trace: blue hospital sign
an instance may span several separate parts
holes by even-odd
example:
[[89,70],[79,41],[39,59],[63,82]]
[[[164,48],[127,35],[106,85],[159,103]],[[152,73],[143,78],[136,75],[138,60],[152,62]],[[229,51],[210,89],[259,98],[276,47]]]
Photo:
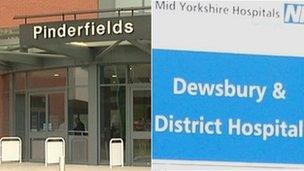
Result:
[[[200,2],[194,1],[154,1],[152,5],[154,10],[153,47],[153,103],[152,162],[154,170],[169,169],[179,169],[187,165],[204,165],[205,161],[220,165],[228,163],[249,163],[254,165],[265,164],[273,165],[296,164],[304,164],[304,58],[304,49],[292,38],[304,33],[303,25],[290,25],[288,22],[302,20],[290,14],[297,14],[298,7],[290,7],[281,2],[265,2],[261,4],[252,2],[248,4],[240,2],[219,2],[215,3],[204,1]],[[257,15],[238,15],[233,13],[237,7],[246,11],[257,11]],[[189,10],[196,7],[197,10],[201,5],[204,12]],[[221,13],[219,8],[227,10]],[[289,17],[284,16],[287,12]],[[266,15],[272,13],[276,15]],[[230,21],[229,25],[225,24]]]
[[280,163],[304,163],[304,118],[304,93],[303,89],[304,81],[304,59],[267,56],[221,53],[193,52],[154,49],[154,75],[161,75],[161,77],[154,77],[153,88],[153,96],[154,100],[153,113],[154,128],[153,137],[153,158],[160,159],[225,161]]

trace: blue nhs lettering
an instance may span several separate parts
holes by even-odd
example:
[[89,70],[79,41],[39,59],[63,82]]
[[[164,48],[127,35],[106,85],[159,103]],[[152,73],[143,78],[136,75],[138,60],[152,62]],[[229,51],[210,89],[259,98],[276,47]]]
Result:
[[285,4],[284,7],[284,22],[286,23],[303,24],[304,24],[304,4]]

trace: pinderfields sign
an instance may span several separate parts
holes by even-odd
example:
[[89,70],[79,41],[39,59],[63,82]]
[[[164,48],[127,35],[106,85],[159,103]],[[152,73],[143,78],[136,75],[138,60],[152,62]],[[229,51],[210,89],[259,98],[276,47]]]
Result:
[[63,43],[74,42],[83,42],[106,41],[116,40],[139,39],[150,39],[151,21],[150,16],[131,16],[133,17],[108,18],[88,20],[67,21],[55,22],[20,25],[20,41],[21,45],[28,46],[33,46],[37,44],[46,43],[50,44],[59,42]]

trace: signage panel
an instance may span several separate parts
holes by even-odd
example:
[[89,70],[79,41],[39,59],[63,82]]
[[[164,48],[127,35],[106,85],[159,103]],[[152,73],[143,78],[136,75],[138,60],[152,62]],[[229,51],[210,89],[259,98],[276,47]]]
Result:
[[23,46],[32,46],[42,44],[54,44],[58,43],[81,42],[109,41],[119,40],[134,39],[141,39],[150,40],[151,38],[150,32],[151,28],[151,16],[132,16],[130,17],[126,17],[104,18],[98,19],[69,21],[53,22],[44,23],[26,24],[20,26],[20,44]]
[[152,143],[153,148],[152,157],[153,170],[202,170],[207,165],[228,166],[257,166],[261,167],[294,166],[298,167],[304,165],[304,147],[304,93],[303,89],[304,81],[304,50],[299,39],[304,33],[304,26],[302,22],[302,8],[304,4],[300,2],[270,1],[261,2],[255,1],[246,2],[240,1],[159,1],[155,0],[152,5],[153,9],[152,39],[153,53],[153,78],[152,97],[153,105],[152,118],[153,122]]

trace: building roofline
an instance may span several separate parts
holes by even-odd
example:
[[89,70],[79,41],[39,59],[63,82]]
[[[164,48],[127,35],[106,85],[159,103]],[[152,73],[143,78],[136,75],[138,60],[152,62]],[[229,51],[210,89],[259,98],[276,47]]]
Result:
[[116,12],[118,17],[120,17],[121,13],[124,12],[131,12],[132,16],[133,16],[135,11],[148,10],[152,9],[150,8],[152,7],[132,7],[128,8],[118,8],[102,10],[89,10],[77,11],[63,12],[44,14],[26,15],[19,15],[14,17],[13,19],[18,20],[24,20],[25,24],[27,24],[27,20],[30,19],[39,18],[58,17],[62,17],[62,21],[64,21],[66,16],[73,16],[75,21],[76,19],[77,21],[77,15],[90,14],[99,14],[112,12]]

